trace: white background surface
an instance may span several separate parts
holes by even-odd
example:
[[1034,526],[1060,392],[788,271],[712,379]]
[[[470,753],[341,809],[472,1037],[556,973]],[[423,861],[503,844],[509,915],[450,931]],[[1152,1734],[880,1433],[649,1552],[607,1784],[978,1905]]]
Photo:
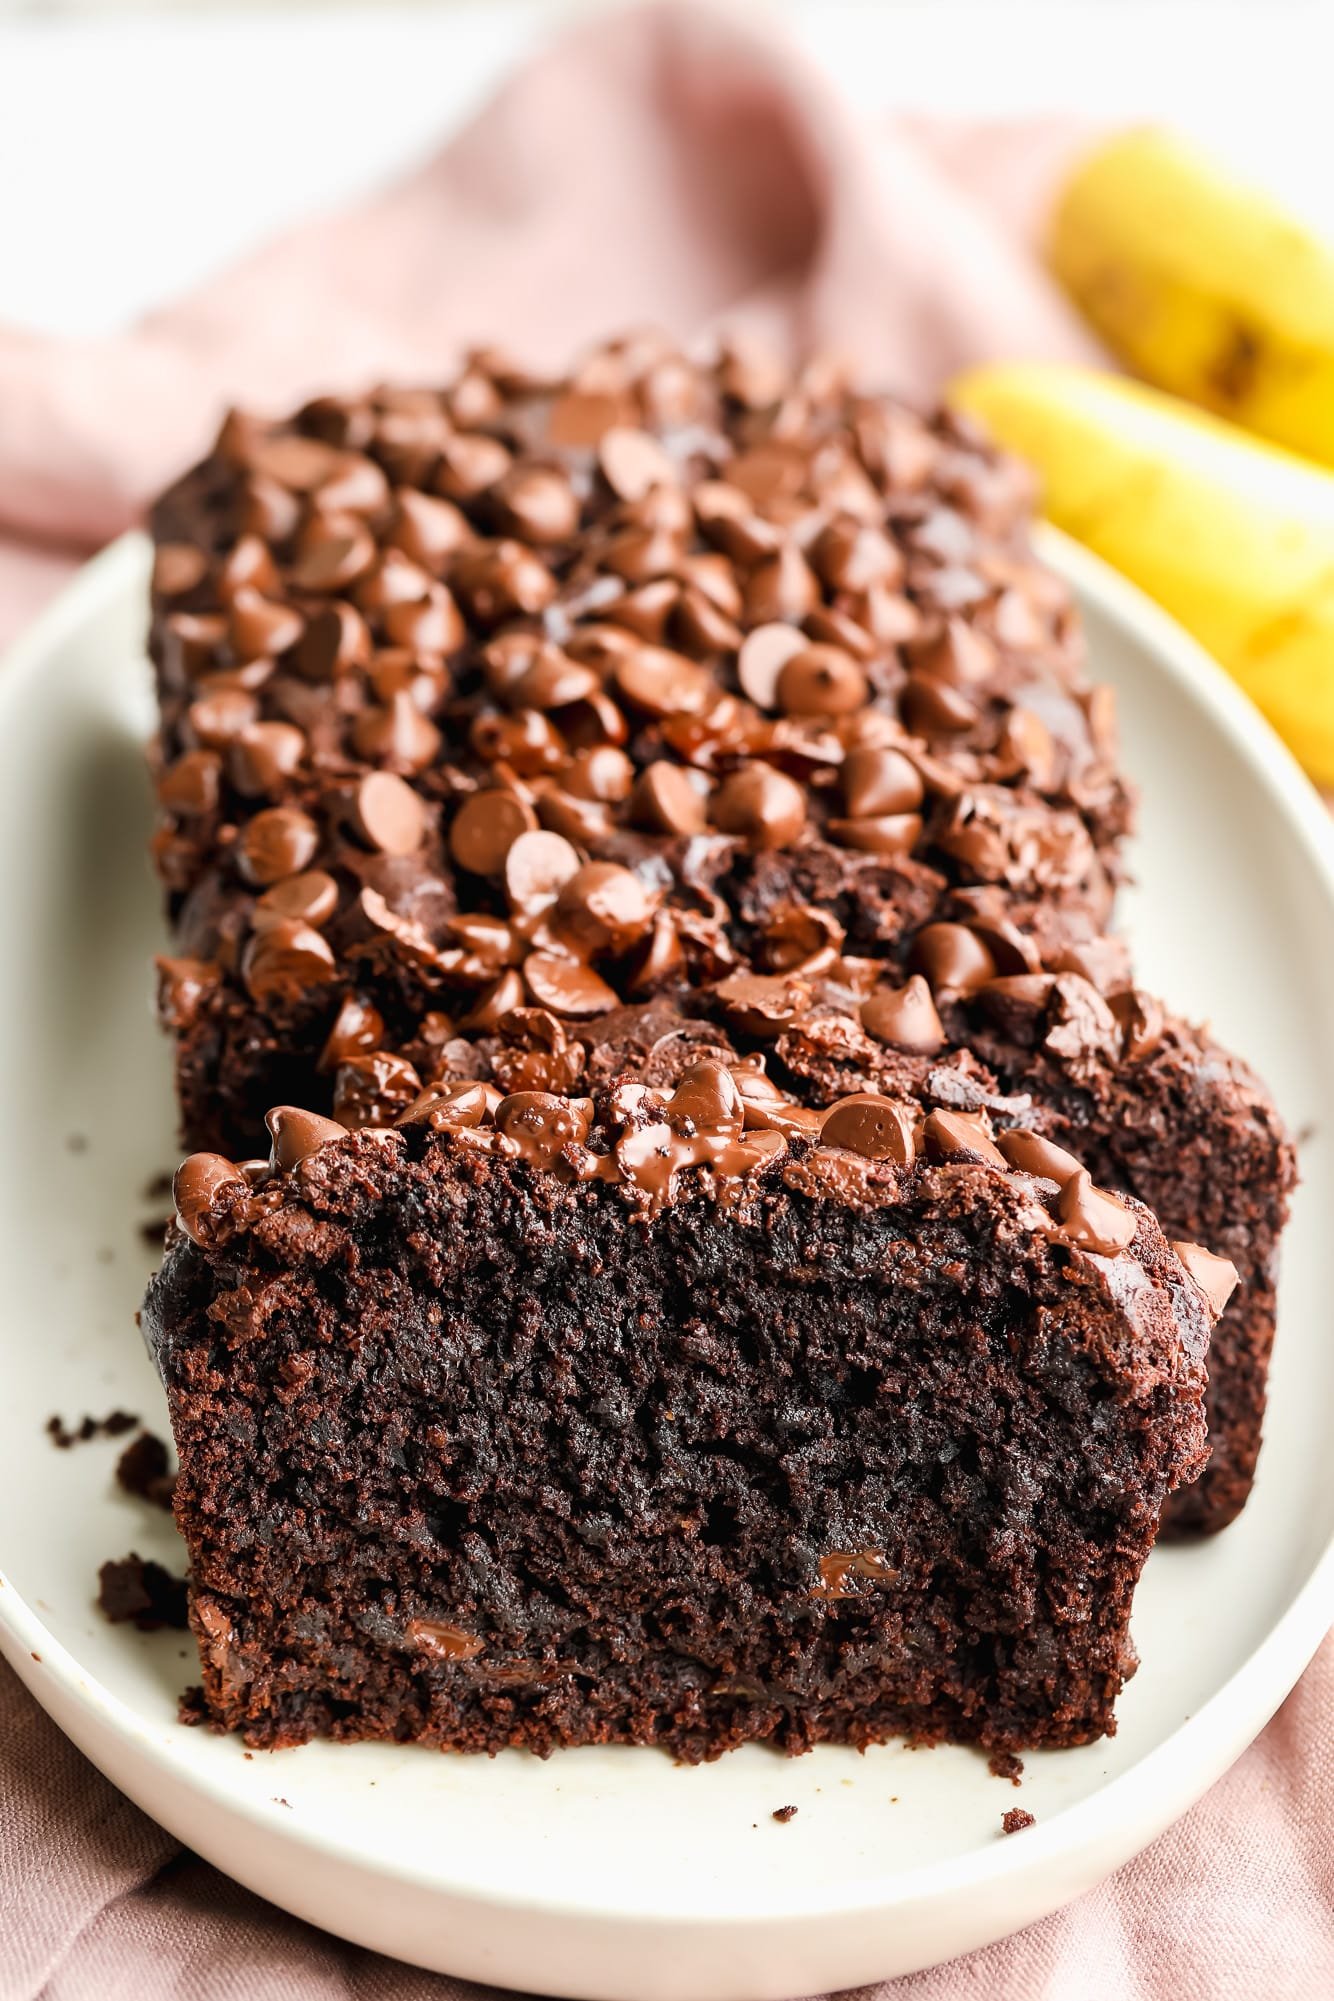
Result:
[[[420,157],[481,101],[503,72],[584,7],[547,0],[473,0],[471,4],[126,12],[100,5],[89,15],[0,3],[0,322],[75,335],[106,333],[180,291],[288,222],[346,199]],[[1268,5],[1209,4],[1209,0],[860,0],[753,0],[753,11],[779,16],[865,115],[906,107],[977,114],[1057,109],[1096,118],[1150,116],[1188,127],[1334,230],[1334,144],[1329,140],[1334,18],[1324,0],[1270,0]]]

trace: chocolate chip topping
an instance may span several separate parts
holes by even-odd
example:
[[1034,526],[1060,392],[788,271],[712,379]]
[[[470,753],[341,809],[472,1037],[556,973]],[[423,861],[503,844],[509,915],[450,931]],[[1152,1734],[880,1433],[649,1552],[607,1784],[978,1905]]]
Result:
[[931,1055],[938,1052],[945,1043],[944,1030],[925,978],[918,974],[912,976],[902,988],[880,988],[861,1004],[860,1017],[863,1027],[879,1041],[902,1051]]
[[1064,1235],[1079,1248],[1110,1256],[1128,1247],[1136,1235],[1137,1218],[1118,1197],[1093,1185],[1087,1171],[1082,1168],[1063,1185],[1058,1200],[1058,1213]]
[[202,1244],[207,1242],[206,1218],[216,1195],[222,1188],[233,1187],[243,1190],[248,1186],[233,1162],[220,1155],[209,1153],[196,1153],[187,1157],[177,1168],[173,1181],[172,1191],[176,1214],[181,1227],[194,1242]]
[[257,814],[243,829],[238,844],[238,859],[241,875],[254,886],[267,886],[306,869],[316,856],[320,845],[319,828],[306,813],[290,808],[274,807]]
[[1014,1129],[999,1134],[997,1143],[1006,1160],[1016,1169],[1051,1180],[1062,1186],[1080,1171],[1080,1162],[1071,1154],[1044,1136],[1026,1129]]
[[906,1106],[872,1093],[858,1093],[837,1102],[825,1116],[821,1129],[821,1138],[825,1144],[844,1148],[872,1160],[889,1159],[903,1165],[911,1163],[915,1153],[914,1126],[910,1111]]
[[556,922],[563,937],[591,956],[624,954],[643,938],[653,919],[654,899],[633,871],[614,863],[596,862],[579,867],[562,883],[556,903]]
[[978,991],[996,976],[998,970],[992,953],[972,928],[956,923],[943,922],[929,925],[918,935],[913,952],[913,964],[924,974],[934,993],[949,993],[968,996]]
[[1176,1241],[1171,1245],[1185,1269],[1204,1294],[1214,1315],[1219,1317],[1225,1309],[1239,1281],[1237,1269],[1230,1260],[1212,1253],[1199,1244]]
[[272,1140],[271,1165],[275,1170],[286,1170],[297,1166],[327,1144],[347,1138],[346,1130],[333,1120],[292,1106],[274,1107],[267,1115],[266,1124]]
[[366,775],[359,783],[352,804],[353,823],[357,832],[369,846],[387,855],[402,856],[416,852],[425,838],[427,819],[426,809],[421,799],[402,778],[389,771],[376,771]]
[[737,676],[742,692],[759,708],[772,709],[778,706],[778,684],[780,675],[788,662],[806,649],[806,639],[799,627],[786,624],[759,625],[743,639],[738,650]]
[[449,835],[450,852],[458,865],[470,873],[485,877],[501,875],[507,854],[520,836],[536,829],[537,821],[531,807],[515,793],[498,789],[479,792],[465,801],[452,822]]
[[985,1115],[949,1110],[935,1110],[925,1119],[924,1132],[930,1157],[939,1161],[974,1161],[1001,1168],[1008,1164],[993,1138]]
[[[447,390],[317,399],[287,425],[231,417],[211,460],[161,503],[153,643],[163,702],[162,825],[154,851],[175,897],[219,870],[205,948],[259,1000],[294,990],[274,953],[237,954],[251,905],[234,916],[220,902],[315,870],[384,893],[395,922],[374,925],[381,976],[433,974],[464,1034],[484,1033],[501,1001],[513,1005],[519,956],[478,984],[479,959],[445,934],[451,911],[514,909],[506,862],[525,835],[565,841],[583,868],[628,869],[648,903],[628,923],[568,903],[530,943],[548,985],[547,956],[579,958],[620,1002],[668,984],[829,965],[839,941],[777,928],[779,905],[816,905],[879,951],[913,903],[903,882],[1000,880],[1008,899],[1027,897],[1034,872],[1070,878],[1072,898],[1105,896],[1106,882],[1083,825],[1115,820],[1121,797],[1068,647],[1069,602],[1022,545],[1028,481],[947,415],[926,419],[853,391],[840,369],[785,370],[726,351],[706,366],[634,341],[606,347],[562,385],[480,357]],[[956,931],[926,929],[915,969],[945,998],[974,991],[991,953],[998,974],[1027,969],[1003,911],[984,925],[940,907]],[[358,980],[369,950],[355,888],[329,918],[288,890],[263,902],[326,934],[337,981]],[[782,866],[755,897],[768,905],[753,923],[745,883]],[[329,970],[314,946],[296,984]],[[592,1008],[589,972],[564,975]]]
[[806,820],[806,794],[792,779],[767,764],[753,763],[727,776],[712,802],[712,819],[720,829],[735,834],[757,849],[781,849],[794,843]]

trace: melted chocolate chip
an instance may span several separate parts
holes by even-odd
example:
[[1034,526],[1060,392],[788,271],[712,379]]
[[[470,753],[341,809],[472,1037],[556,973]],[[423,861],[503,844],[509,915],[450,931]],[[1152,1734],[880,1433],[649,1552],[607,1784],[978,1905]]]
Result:
[[1078,1248],[1113,1257],[1133,1242],[1138,1226],[1136,1215],[1116,1196],[1094,1186],[1087,1171],[1082,1168],[1064,1184],[1057,1199],[1057,1208],[1063,1235]]
[[844,1148],[872,1160],[889,1159],[901,1165],[910,1165],[915,1156],[914,1123],[908,1106],[872,1093],[858,1093],[838,1101],[825,1115],[821,1129],[823,1144]]
[[968,1162],[976,1161],[1000,1168],[1007,1166],[1005,1157],[994,1142],[988,1123],[982,1115],[950,1110],[935,1110],[926,1117],[924,1131],[929,1155],[934,1160],[945,1162],[960,1160]]
[[293,1106],[279,1106],[270,1110],[266,1116],[266,1123],[272,1142],[270,1165],[275,1170],[288,1170],[295,1167],[327,1145],[347,1137],[346,1130],[335,1121]]
[[1184,1267],[1203,1293],[1215,1317],[1222,1314],[1239,1282],[1237,1268],[1226,1258],[1214,1254],[1196,1243],[1176,1241],[1171,1245]]
[[172,1186],[172,1192],[176,1215],[181,1227],[194,1242],[204,1245],[208,1240],[206,1221],[217,1193],[226,1188],[247,1190],[247,1182],[232,1161],[220,1155],[208,1153],[196,1153],[187,1157],[176,1170]]
[[913,975],[903,987],[879,989],[861,1004],[860,1019],[868,1033],[889,1046],[906,1052],[930,1055],[939,1051],[945,1043],[944,1030],[926,981],[921,975]]

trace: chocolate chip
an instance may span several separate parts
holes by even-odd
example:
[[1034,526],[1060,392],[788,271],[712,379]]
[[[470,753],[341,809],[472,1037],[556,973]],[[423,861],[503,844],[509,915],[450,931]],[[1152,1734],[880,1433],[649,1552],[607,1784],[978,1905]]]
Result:
[[172,1191],[176,1214],[183,1230],[196,1244],[207,1244],[209,1235],[200,1222],[210,1211],[216,1194],[223,1188],[234,1187],[244,1192],[248,1185],[234,1163],[229,1158],[213,1153],[202,1152],[190,1155],[178,1166],[173,1180]]
[[233,737],[227,746],[227,770],[233,784],[245,797],[270,796],[282,790],[285,781],[298,770],[307,748],[304,733],[291,724],[277,721],[261,721],[248,726]]
[[222,763],[220,756],[212,750],[186,751],[166,768],[158,782],[157,797],[163,808],[182,818],[202,817],[215,812],[219,804]]
[[591,968],[544,952],[534,952],[524,961],[523,978],[534,1002],[559,1016],[581,1018],[599,1015],[618,1005],[618,998],[613,989]]
[[928,985],[922,975],[913,975],[902,988],[881,988],[861,1004],[860,1017],[863,1027],[875,1038],[891,1047],[910,1053],[932,1055],[944,1045],[945,1034]]
[[424,803],[403,779],[390,772],[377,771],[369,774],[360,781],[352,802],[353,823],[359,835],[374,849],[385,854],[401,856],[416,852],[425,838],[427,827],[427,809]]
[[745,637],[739,649],[737,665],[738,681],[745,696],[762,709],[772,709],[778,706],[778,684],[780,673],[792,658],[808,650],[808,640],[798,627],[788,624],[777,623],[759,626]]
[[496,980],[481,991],[471,1009],[460,1019],[459,1028],[465,1030],[487,1032],[494,1030],[505,1016],[524,1003],[525,991],[522,978],[516,969],[508,968]]
[[345,590],[370,568],[375,559],[375,542],[364,525],[316,518],[303,529],[297,557],[290,570],[290,581],[297,590],[314,594],[332,594]]
[[616,681],[621,693],[637,707],[654,716],[702,713],[717,697],[716,685],[704,669],[687,657],[659,647],[640,646],[620,660],[616,668]]
[[234,655],[241,662],[267,655],[277,656],[287,651],[301,639],[305,624],[304,618],[294,607],[266,599],[256,589],[237,589],[232,599],[228,622],[229,637]]
[[467,635],[462,616],[452,595],[442,584],[431,583],[424,598],[388,605],[380,616],[385,637],[393,644],[427,654],[450,655],[461,647]]
[[393,695],[385,706],[365,711],[355,722],[352,734],[353,746],[359,756],[399,772],[415,774],[431,764],[439,751],[441,739],[439,730],[422,711],[408,689],[401,689]]
[[256,723],[259,715],[258,704],[253,695],[239,688],[224,688],[194,701],[187,710],[187,721],[194,736],[207,748],[224,749],[236,736]]
[[449,835],[450,853],[457,864],[470,873],[487,877],[499,876],[503,870],[506,856],[516,840],[537,828],[537,818],[530,805],[513,792],[498,788],[481,791],[466,799],[451,824]]
[[317,1067],[322,1071],[328,1071],[355,1056],[372,1052],[382,1046],[385,1030],[383,1017],[373,1003],[360,994],[348,994],[343,999],[320,1053]]
[[598,442],[598,458],[604,477],[614,493],[624,500],[633,501],[641,499],[655,486],[674,484],[677,476],[672,461],[657,439],[644,431],[616,424],[603,432]]
[[673,1125],[688,1119],[695,1132],[736,1138],[744,1128],[744,1106],[736,1081],[724,1063],[709,1058],[689,1065],[682,1073],[666,1109]]
[[434,482],[440,492],[455,500],[471,499],[493,487],[503,478],[511,464],[511,454],[500,440],[486,435],[465,433],[448,435],[441,442],[439,462]]
[[1076,1157],[1043,1135],[1027,1129],[1018,1128],[999,1133],[997,1144],[1009,1164],[1020,1171],[1053,1181],[1062,1186],[1081,1170],[1081,1164]]
[[542,1168],[550,1168],[568,1145],[586,1142],[591,1124],[591,1109],[588,1102],[540,1092],[519,1092],[505,1098],[495,1110],[495,1126],[521,1157]]
[[586,699],[598,691],[600,684],[597,674],[586,664],[575,660],[554,646],[540,648],[532,662],[507,691],[514,705],[540,711],[561,708]]
[[789,544],[784,546],[757,567],[747,580],[744,596],[744,613],[746,625],[755,626],[773,622],[799,623],[819,602],[819,585],[809,565],[798,549]]
[[154,960],[158,978],[157,1011],[163,1026],[176,1031],[189,1027],[195,1022],[208,995],[219,986],[220,970],[217,963],[187,956],[175,957],[160,955]]
[[357,584],[355,594],[361,609],[386,617],[392,611],[417,606],[427,601],[433,591],[440,588],[421,566],[411,561],[401,549],[389,546],[380,550],[371,566]]
[[371,639],[369,629],[363,617],[351,604],[340,601],[317,612],[306,625],[295,656],[296,667],[305,678],[316,681],[333,679],[336,675],[367,663],[371,653]]
[[292,919],[320,928],[333,916],[338,906],[338,887],[333,877],[320,869],[292,875],[274,884],[258,898],[255,908],[255,921],[258,928],[262,918],[265,922]]
[[514,467],[495,485],[494,498],[502,513],[506,528],[538,544],[562,542],[573,536],[579,525],[579,504],[566,476],[550,467]]
[[763,958],[767,969],[784,974],[800,972],[808,976],[827,971],[833,966],[845,936],[843,928],[829,912],[814,906],[796,906],[780,911],[765,924],[763,936]]
[[332,1100],[338,1124],[356,1132],[368,1126],[382,1127],[394,1123],[407,1106],[419,1098],[422,1084],[414,1066],[401,1055],[381,1049],[348,1057],[337,1069]]
[[387,531],[387,540],[426,570],[438,574],[452,555],[468,543],[472,533],[466,516],[451,502],[408,487],[397,489],[394,499],[394,512]]
[[580,857],[574,846],[560,834],[539,830],[522,833],[508,849],[504,864],[505,887],[511,908],[517,915],[532,918],[551,906],[562,889],[580,871]]
[[1109,996],[1108,1004],[1122,1032],[1124,1059],[1130,1062],[1138,1062],[1153,1053],[1161,1044],[1165,1026],[1162,1005],[1152,996],[1138,988]]
[[253,816],[242,829],[236,849],[239,870],[246,881],[258,888],[270,885],[308,868],[319,850],[320,831],[309,815],[292,808],[276,807],[266,809]]
[[956,923],[941,922],[928,925],[919,933],[912,952],[912,965],[924,974],[933,992],[970,996],[995,977],[998,970],[990,950],[968,927]]
[[778,675],[776,689],[778,704],[786,713],[832,717],[846,715],[862,707],[868,696],[867,680],[853,657],[835,646],[814,644],[793,655],[782,667]]
[[398,1116],[397,1125],[425,1124],[436,1130],[454,1128],[476,1130],[487,1120],[491,1104],[488,1085],[475,1081],[460,1081],[430,1085]]
[[1045,723],[1030,710],[1017,706],[1005,719],[998,746],[1000,756],[1009,761],[1039,790],[1049,790],[1054,786],[1057,766],[1057,751],[1055,741]]
[[547,439],[553,444],[570,447],[595,447],[606,432],[621,422],[627,414],[626,401],[621,395],[572,389],[556,396],[550,407],[547,420]]
[[303,1109],[291,1106],[278,1106],[267,1112],[265,1122],[272,1139],[270,1163],[274,1171],[290,1170],[329,1144],[347,1137],[346,1130],[334,1121]]
[[625,980],[625,991],[636,994],[649,993],[678,975],[684,962],[684,954],[678,929],[668,913],[660,911],[654,921],[647,943],[642,949]]
[[736,1067],[732,1073],[742,1099],[746,1129],[775,1130],[786,1136],[812,1136],[819,1133],[826,1114],[824,1110],[802,1105],[782,1091],[761,1071],[753,1067],[754,1059],[750,1059],[745,1065]]
[[264,596],[272,596],[280,587],[277,567],[270,549],[263,537],[255,533],[244,533],[217,565],[216,580],[218,594],[226,600],[234,600],[238,593],[249,590]]
[[977,1161],[999,1168],[1006,1167],[1006,1159],[993,1140],[987,1123],[982,1114],[936,1109],[926,1117],[924,1131],[930,1157],[938,1161]]
[[656,760],[646,767],[635,784],[630,801],[630,812],[635,824],[655,832],[681,836],[702,832],[707,823],[707,783],[700,776],[666,760]]
[[850,749],[838,774],[847,815],[851,819],[912,814],[921,806],[926,792],[920,774],[907,757],[892,747],[867,745]]
[[1239,1281],[1237,1269],[1230,1260],[1212,1253],[1199,1244],[1173,1240],[1172,1247],[1188,1273],[1204,1294],[1215,1316],[1223,1313]]
[[291,432],[276,432],[252,439],[246,452],[246,461],[249,470],[293,492],[311,493],[337,472],[340,465],[340,452],[326,443]]
[[564,788],[578,797],[612,804],[624,802],[629,797],[635,781],[635,767],[625,753],[615,746],[604,744],[577,752],[561,777]]
[[785,774],[764,763],[752,763],[729,774],[713,797],[710,810],[714,825],[739,837],[758,850],[775,850],[793,844],[803,831],[806,819],[806,792]]
[[875,1093],[857,1093],[839,1100],[824,1116],[820,1134],[822,1143],[843,1148],[869,1159],[890,1159],[900,1165],[910,1165],[916,1155],[912,1116],[906,1106]]
[[994,677],[997,661],[995,650],[983,634],[962,618],[955,616],[946,619],[942,629],[935,636],[910,645],[909,654],[915,674],[959,688],[969,685],[985,685]]
[[652,922],[655,900],[632,870],[613,863],[592,862],[581,867],[562,884],[556,904],[556,923],[560,934],[580,950],[594,957],[608,954],[620,957],[644,937]]
[[257,931],[248,944],[242,961],[242,975],[251,998],[257,1002],[301,1000],[311,988],[327,983],[335,971],[334,953],[319,931],[297,920],[279,920]]
[[811,546],[811,562],[818,573],[833,590],[851,593],[865,592],[877,586],[895,586],[902,580],[904,569],[903,555],[880,529],[846,516],[825,526]]
[[208,559],[205,551],[189,543],[160,543],[155,550],[152,575],[152,588],[155,595],[164,598],[183,596],[195,589],[203,580],[208,571]]
[[558,591],[555,579],[538,556],[520,542],[507,539],[459,556],[450,580],[478,623],[489,628],[515,616],[534,616],[550,604]]
[[1063,1236],[1078,1248],[1113,1257],[1134,1240],[1138,1225],[1136,1215],[1116,1196],[1094,1186],[1087,1171],[1082,1168],[1063,1184],[1057,1199],[1057,1211]]
[[750,974],[734,974],[723,980],[713,991],[728,1020],[747,1033],[772,1038],[795,1022],[810,1007],[810,988],[793,979]]
[[958,689],[938,677],[915,671],[908,676],[903,695],[903,714],[910,727],[927,735],[957,733],[969,730],[976,724],[979,712],[975,703]]
[[470,731],[470,741],[475,752],[488,763],[505,762],[518,776],[531,777],[560,765],[566,756],[564,741],[552,723],[534,710],[522,710],[512,715],[481,714],[474,717]]
[[921,836],[923,825],[921,815],[908,813],[855,819],[847,818],[833,818],[826,823],[826,831],[831,839],[840,845],[862,852],[905,857],[911,854]]

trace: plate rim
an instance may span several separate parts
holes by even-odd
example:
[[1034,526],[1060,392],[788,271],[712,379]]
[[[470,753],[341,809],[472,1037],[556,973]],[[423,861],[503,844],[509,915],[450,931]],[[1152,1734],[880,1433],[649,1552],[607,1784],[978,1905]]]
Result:
[[[1002,1842],[910,1868],[848,1877],[786,1900],[781,1913],[754,1898],[723,1908],[544,1895],[540,1886],[481,1885],[408,1862],[387,1863],[312,1822],[283,1823],[283,1843],[379,1879],[502,1913],[625,1926],[671,1921],[725,1935],[763,1924],[877,1916],[1050,1870],[1061,1903],[1060,1881],[1081,1858],[1106,1874],[1097,1857],[1119,1866],[1204,1795],[1260,1732],[1302,1674],[1334,1620],[1334,1536],[1332,1532],[1289,1604],[1251,1653],[1208,1700],[1126,1770],[1029,1830],[1023,1843]],[[1115,624],[1128,629],[1190,701],[1203,708],[1261,784],[1271,811],[1283,819],[1310,860],[1334,914],[1334,821],[1290,752],[1228,676],[1172,618],[1098,558],[1044,522],[1034,533],[1035,551]],[[228,1785],[224,1768],[201,1770],[174,1733],[166,1737],[78,1662],[0,1568],[0,1649],[44,1709],[63,1698],[86,1728],[62,1725],[96,1765],[101,1761],[87,1740],[104,1728],[154,1768],[158,1779],[238,1815],[270,1840],[276,1830],[262,1803]],[[19,700],[51,651],[147,576],[148,538],[137,530],[118,538],[80,569],[0,659],[0,717]]]

